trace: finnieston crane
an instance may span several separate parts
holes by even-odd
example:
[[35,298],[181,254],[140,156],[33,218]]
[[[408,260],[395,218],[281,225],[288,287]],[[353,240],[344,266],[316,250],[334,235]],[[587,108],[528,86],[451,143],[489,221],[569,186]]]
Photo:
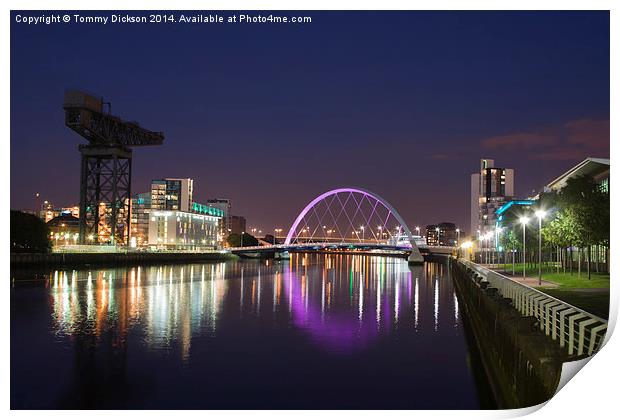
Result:
[[[130,221],[131,177],[132,147],[162,145],[164,138],[164,133],[151,131],[140,127],[138,123],[124,121],[111,114],[111,105],[100,98],[81,91],[66,91],[64,99],[65,125],[87,140],[89,144],[80,144],[78,148],[81,154],[80,209],[79,239],[81,244],[128,244]],[[103,112],[106,104],[108,112]]]

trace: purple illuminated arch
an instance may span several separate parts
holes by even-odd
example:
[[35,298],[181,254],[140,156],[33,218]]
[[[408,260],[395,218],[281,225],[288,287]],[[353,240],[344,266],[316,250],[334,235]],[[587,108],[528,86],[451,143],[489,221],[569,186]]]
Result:
[[390,205],[385,199],[374,193],[361,188],[352,188],[339,188],[323,193],[310,202],[300,213],[291,227],[288,233],[285,241],[285,245],[290,245],[299,225],[314,206],[328,197],[341,193],[349,193],[360,194],[364,196],[369,197],[381,203],[397,220],[403,229],[403,233],[407,235],[413,251],[419,255],[419,251],[412,234],[410,230],[407,226],[404,220],[393,206]]

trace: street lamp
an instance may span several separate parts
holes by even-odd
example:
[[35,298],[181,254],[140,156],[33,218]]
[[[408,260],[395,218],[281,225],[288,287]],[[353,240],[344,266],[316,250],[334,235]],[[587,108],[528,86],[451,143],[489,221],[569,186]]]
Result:
[[526,273],[525,249],[526,247],[526,226],[529,221],[529,218],[522,216],[519,220],[522,225],[523,229],[523,254],[522,258],[523,268],[523,278],[525,281]]
[[486,264],[489,265],[490,257],[490,240],[492,233],[489,231],[485,233],[484,237],[486,241],[485,247],[486,259]]
[[541,252],[542,240],[541,230],[542,224],[542,219],[545,217],[546,213],[544,210],[538,209],[535,213],[538,219],[539,234],[538,237],[538,268],[539,286],[543,285],[542,284],[542,250]]
[[243,237],[245,233],[243,230],[241,233],[240,243],[240,247],[243,247]]
[[456,245],[457,247],[459,246],[460,238],[460,229],[458,228],[456,229],[457,237],[457,241]]
[[362,233],[362,244],[364,241],[364,234],[365,230],[364,226],[360,226],[360,229]]
[[[465,257],[468,257],[468,251],[471,247],[472,249],[473,244],[471,241],[467,241],[462,244],[461,244],[459,248],[463,250],[465,254]],[[467,258],[470,259],[471,261],[471,258]]]
[[503,227],[497,227],[495,231],[495,253],[497,261],[497,268],[499,268],[499,267],[501,256],[498,252],[499,251],[500,251],[498,244],[499,242],[499,235],[501,234],[502,228]]
[[420,228],[421,227],[417,226],[415,228],[417,235],[418,236],[420,236]]

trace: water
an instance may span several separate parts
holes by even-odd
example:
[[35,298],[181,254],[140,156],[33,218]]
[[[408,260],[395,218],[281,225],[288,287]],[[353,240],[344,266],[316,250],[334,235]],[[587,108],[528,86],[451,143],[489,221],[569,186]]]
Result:
[[453,284],[446,266],[440,263],[427,263],[422,267],[409,267],[404,259],[386,257],[313,254],[293,254],[289,262],[246,260],[221,263],[64,271],[13,276],[11,294],[11,408],[462,408],[489,407],[489,392],[483,381],[475,350],[471,348]]

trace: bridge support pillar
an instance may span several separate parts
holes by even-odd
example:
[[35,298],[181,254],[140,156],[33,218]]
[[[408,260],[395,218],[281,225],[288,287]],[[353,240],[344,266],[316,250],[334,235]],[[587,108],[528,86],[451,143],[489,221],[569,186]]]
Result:
[[290,257],[290,255],[288,251],[286,250],[282,251],[276,251],[274,254],[274,259],[279,260],[289,259]]
[[408,263],[412,265],[420,265],[424,263],[424,259],[419,250],[417,247],[413,247],[415,248],[412,248],[412,251],[408,258]]

